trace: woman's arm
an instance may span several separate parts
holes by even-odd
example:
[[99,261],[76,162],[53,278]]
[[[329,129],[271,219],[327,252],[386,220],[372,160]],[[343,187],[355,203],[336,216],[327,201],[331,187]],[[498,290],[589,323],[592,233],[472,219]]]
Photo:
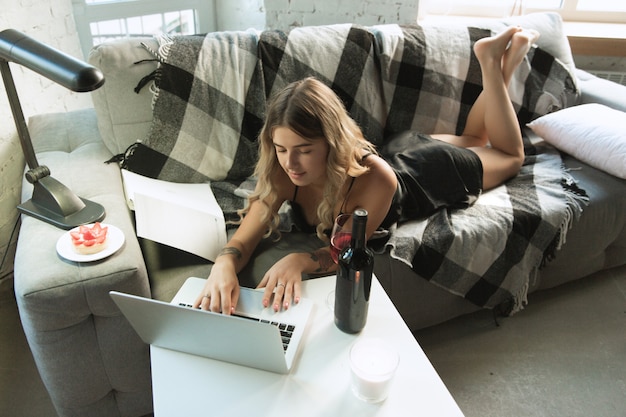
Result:
[[266,225],[262,220],[263,204],[258,200],[251,203],[249,210],[231,239],[218,255],[203,289],[194,302],[194,307],[226,314],[232,313],[237,305],[239,294],[238,274],[248,262],[253,252],[265,233]]
[[390,210],[393,198],[397,188],[397,178],[395,173],[388,163],[378,155],[371,155],[365,161],[370,171],[356,178],[354,185],[348,196],[345,206],[345,212],[351,213],[359,207],[368,211],[367,232],[368,239],[381,225]]
[[[280,260],[270,268],[261,281],[258,287],[265,287],[264,306],[268,306],[273,297],[273,309],[277,312],[281,307],[287,309],[291,300],[297,303],[301,296],[301,278],[303,273],[310,274],[322,274],[336,271],[337,267],[330,255],[330,247],[325,247],[310,253],[291,253]],[[362,208],[368,210],[367,237],[371,236],[380,225],[388,213],[397,185],[397,177],[389,165],[380,157],[372,155],[367,160],[369,171],[356,179],[345,206],[345,212],[351,213],[357,208]]]

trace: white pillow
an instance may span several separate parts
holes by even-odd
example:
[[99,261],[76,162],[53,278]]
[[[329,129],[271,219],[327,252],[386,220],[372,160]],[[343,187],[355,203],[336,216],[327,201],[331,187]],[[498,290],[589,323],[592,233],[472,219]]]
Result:
[[626,113],[611,108],[597,103],[590,103],[567,108],[542,116],[528,124],[532,131],[557,148],[596,168],[618,177],[626,179]]

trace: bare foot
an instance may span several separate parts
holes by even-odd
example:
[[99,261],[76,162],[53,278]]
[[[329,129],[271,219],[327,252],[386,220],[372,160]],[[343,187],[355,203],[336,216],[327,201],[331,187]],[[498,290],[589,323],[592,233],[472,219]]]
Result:
[[482,38],[475,42],[474,47],[474,51],[478,60],[482,66],[492,63],[497,63],[499,68],[502,64],[502,59],[514,35],[522,31],[520,27],[511,26],[494,36]]
[[514,72],[526,56],[532,45],[536,42],[540,35],[540,33],[531,29],[524,29],[515,33],[514,33],[511,39],[510,44],[503,57],[502,70],[505,80],[509,80]]

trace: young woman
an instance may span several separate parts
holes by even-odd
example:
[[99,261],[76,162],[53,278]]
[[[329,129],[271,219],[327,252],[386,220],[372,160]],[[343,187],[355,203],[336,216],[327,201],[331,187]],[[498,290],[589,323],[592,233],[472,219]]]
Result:
[[[288,200],[305,222],[315,228],[319,238],[328,240],[324,232],[331,229],[336,216],[341,213],[350,213],[359,207],[369,212],[367,231],[368,238],[380,225],[407,218],[423,216],[440,207],[463,207],[472,203],[482,191],[498,186],[519,172],[524,158],[521,132],[507,89],[514,71],[523,59],[538,34],[515,27],[511,27],[497,35],[476,41],[474,50],[482,70],[483,90],[470,111],[464,132],[461,136],[447,135],[424,136],[411,132],[391,141],[384,160],[363,136],[360,129],[347,113],[342,103],[332,90],[317,80],[309,78],[291,84],[273,98],[268,107],[267,119],[260,135],[260,158],[255,171],[258,181],[240,225],[215,262],[202,292],[195,301],[194,307],[229,314],[234,311],[239,295],[238,273],[246,264],[259,241],[277,231],[279,207]],[[313,253],[291,253],[279,260],[266,273],[258,286],[265,289],[263,304],[277,311],[299,301],[301,294],[301,277],[303,273],[318,273],[336,270],[328,246]],[[452,170],[420,163],[420,154],[426,152],[430,158],[450,161]],[[411,150],[403,152],[409,140]],[[449,171],[458,173],[447,179]]]

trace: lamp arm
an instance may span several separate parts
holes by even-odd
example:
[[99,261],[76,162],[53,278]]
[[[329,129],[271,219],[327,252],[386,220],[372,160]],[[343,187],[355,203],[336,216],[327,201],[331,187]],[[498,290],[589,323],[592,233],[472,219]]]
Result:
[[29,182],[33,183],[49,174],[48,168],[40,169],[28,130],[9,64],[11,62],[24,66],[53,81],[73,91],[80,92],[92,91],[100,87],[104,82],[104,77],[101,71],[96,68],[13,29],[7,29],[0,32],[0,69],[25,158],[30,170],[26,176]]
[[[0,59],[0,70],[3,80],[14,120],[26,162],[31,170],[35,170],[39,166],[26,123],[9,65],[7,61],[1,58]],[[29,178],[29,182],[33,182]]]
[[23,152],[29,168],[24,177],[33,185],[33,195],[31,199],[17,206],[19,211],[64,229],[69,229],[75,226],[102,220],[106,214],[102,205],[79,197],[63,184],[51,177],[49,169],[45,166],[39,166],[21,106],[9,64],[11,62],[24,66],[69,89],[78,92],[94,91],[104,83],[104,77],[100,70],[68,55],[33,39],[13,29],[8,29],[0,32],[0,72],[2,76]]

